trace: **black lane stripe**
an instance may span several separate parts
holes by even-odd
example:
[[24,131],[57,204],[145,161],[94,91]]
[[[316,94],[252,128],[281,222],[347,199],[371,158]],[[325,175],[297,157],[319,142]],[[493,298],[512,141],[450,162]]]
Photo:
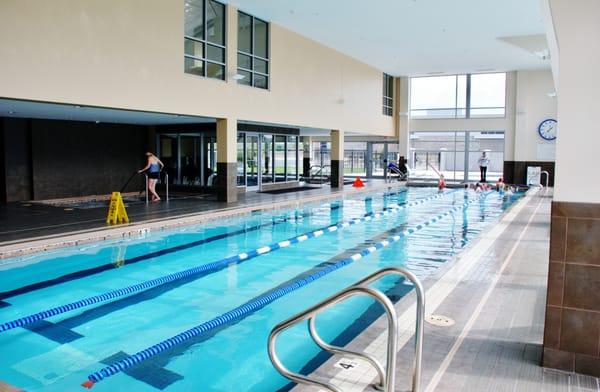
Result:
[[[285,217],[284,219],[272,222],[217,235],[188,243],[168,248],[126,259],[119,265],[128,265],[180,251],[199,246],[226,238],[255,231],[265,227],[274,226],[289,221]],[[54,278],[34,283],[11,290],[0,293],[0,300],[2,300],[71,281],[86,277],[117,268],[112,262],[94,267],[70,273]],[[303,214],[293,218],[306,217],[311,214]],[[8,304],[5,302],[0,302],[0,304]]]

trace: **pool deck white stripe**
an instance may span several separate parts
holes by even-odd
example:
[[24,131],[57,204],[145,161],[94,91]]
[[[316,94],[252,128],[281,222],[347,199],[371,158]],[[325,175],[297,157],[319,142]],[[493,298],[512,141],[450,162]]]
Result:
[[482,310],[503,274],[505,270],[522,241],[524,236],[536,215],[542,203],[542,199],[540,199],[534,211],[503,263],[499,271],[494,278],[491,284],[478,304],[471,317],[466,324],[446,357],[428,385],[425,392],[434,392],[438,385],[442,377],[448,368],[454,357],[472,328],[475,322],[478,318]]
[[[494,242],[516,218],[537,190],[532,190],[511,208],[497,224],[486,233],[482,234],[477,241],[465,249],[460,257],[460,263],[456,263],[445,273],[443,278],[436,282],[426,292],[426,314],[431,314],[440,306],[450,292],[454,290],[462,279],[476,266],[481,256],[491,248]],[[364,390],[364,386],[373,384],[378,374],[368,365],[363,372],[354,372],[350,371],[338,372],[329,382],[345,391],[355,392]],[[416,318],[416,304],[413,304],[398,317],[398,347],[401,348],[413,337]],[[387,346],[387,332],[378,335],[364,351],[378,358],[385,358]],[[302,387],[298,387],[294,390],[302,390]],[[405,230],[409,233],[412,229]]]

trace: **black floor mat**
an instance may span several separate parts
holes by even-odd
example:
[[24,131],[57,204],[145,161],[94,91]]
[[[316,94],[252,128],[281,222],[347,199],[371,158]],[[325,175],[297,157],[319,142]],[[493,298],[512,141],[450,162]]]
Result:
[[266,191],[262,191],[259,193],[274,194],[280,194],[294,192],[305,191],[309,190],[320,189],[320,187],[318,187],[300,186],[302,187],[298,187],[282,189]]

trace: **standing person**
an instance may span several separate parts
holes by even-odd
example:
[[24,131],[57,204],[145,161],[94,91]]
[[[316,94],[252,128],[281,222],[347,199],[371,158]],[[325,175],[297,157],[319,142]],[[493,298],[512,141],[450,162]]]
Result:
[[446,187],[446,183],[445,178],[443,174],[440,174],[439,177],[438,186],[438,190],[441,194]]
[[486,180],[487,168],[490,162],[489,158],[487,158],[487,155],[485,151],[483,151],[481,156],[478,161],[478,162],[480,169],[480,181],[482,182],[486,182]]
[[156,192],[155,187],[160,175],[160,171],[164,168],[164,164],[151,152],[146,152],[145,156],[147,157],[147,165],[143,168],[138,171],[140,173],[147,171],[146,175],[148,176],[148,190],[152,195],[151,201],[159,201],[161,200],[159,196]]

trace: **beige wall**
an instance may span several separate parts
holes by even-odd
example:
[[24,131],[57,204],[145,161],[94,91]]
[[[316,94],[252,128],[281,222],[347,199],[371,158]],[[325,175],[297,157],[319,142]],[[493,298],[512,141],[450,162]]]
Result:
[[550,118],[556,119],[557,113],[557,97],[549,97],[548,94],[555,91],[551,70],[540,70],[538,71],[517,71],[517,90],[516,107],[514,155],[514,161],[554,161],[554,153],[556,141],[546,141],[538,135],[538,125],[544,120]]
[[[183,0],[130,0],[110,1],[88,0],[1,0],[0,8],[0,96],[13,98],[215,117],[351,131],[388,136],[395,135],[394,119],[382,114],[382,72],[275,24],[271,24],[271,92],[239,85],[234,81],[225,82],[188,75],[183,72]],[[228,59],[235,59],[235,34],[237,21],[235,8],[228,9]],[[230,61],[228,74],[235,73],[235,65]]]
[[600,168],[598,161],[600,146],[600,127],[598,123],[598,109],[600,105],[600,30],[600,2],[596,0],[549,0],[551,16],[544,21],[552,25],[559,46],[551,54],[558,62],[560,69],[558,76],[558,119],[559,129],[556,150],[556,176],[554,200],[564,202],[600,203],[600,183],[597,172]]

